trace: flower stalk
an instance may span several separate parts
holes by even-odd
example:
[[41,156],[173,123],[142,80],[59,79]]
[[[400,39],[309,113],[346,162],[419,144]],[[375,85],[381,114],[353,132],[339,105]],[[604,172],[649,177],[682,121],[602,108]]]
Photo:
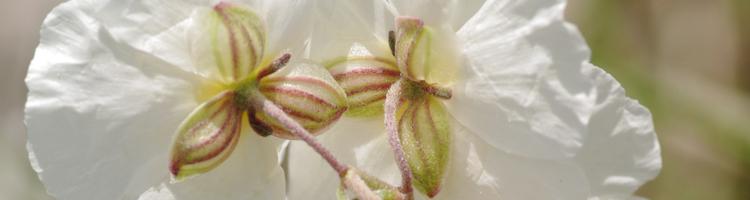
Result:
[[388,90],[384,105],[384,114],[386,130],[388,135],[388,140],[391,147],[394,152],[397,164],[401,173],[402,179],[401,191],[411,197],[412,195],[412,173],[399,138],[398,127],[398,122],[396,114],[400,102],[401,88],[401,79],[393,84],[389,90]]

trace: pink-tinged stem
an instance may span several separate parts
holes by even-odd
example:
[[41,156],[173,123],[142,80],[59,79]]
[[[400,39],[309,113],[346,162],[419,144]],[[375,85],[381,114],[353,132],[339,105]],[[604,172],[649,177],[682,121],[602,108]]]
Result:
[[308,144],[312,148],[322,157],[326,160],[331,167],[341,176],[345,175],[345,174],[348,169],[348,167],[337,160],[330,151],[326,149],[323,145],[316,140],[313,135],[309,133],[306,129],[285,113],[279,107],[269,100],[262,98],[260,104],[261,110],[278,121],[293,134]]
[[402,80],[400,80],[395,82],[387,92],[384,104],[385,123],[390,145],[393,151],[402,175],[402,184],[401,189],[404,194],[411,196],[412,190],[412,172],[405,157],[404,151],[400,141],[398,130],[398,122],[396,117],[396,113],[399,103],[402,90],[401,86]]
[[381,200],[366,184],[360,177],[355,174],[353,177],[345,178],[346,174],[349,169],[349,166],[344,165],[335,158],[332,153],[328,150],[320,143],[302,126],[286,114],[276,105],[272,102],[264,98],[261,98],[260,106],[263,112],[264,112],[278,121],[293,134],[305,142],[327,161],[330,166],[338,173],[340,177],[344,178],[344,184],[349,188],[357,195],[359,199],[368,200]]

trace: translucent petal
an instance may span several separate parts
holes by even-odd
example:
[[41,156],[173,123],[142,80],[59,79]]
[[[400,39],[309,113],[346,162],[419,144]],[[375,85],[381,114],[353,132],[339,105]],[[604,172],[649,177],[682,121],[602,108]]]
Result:
[[503,199],[585,199],[589,193],[589,189],[585,172],[575,163],[571,160],[550,160],[525,157],[509,154],[490,145],[474,134],[461,127],[455,127],[454,132],[455,144],[450,166],[442,190],[434,199],[438,200],[461,199],[493,200],[498,198]]
[[[274,162],[257,162],[260,161],[277,159],[276,151],[282,141],[276,138],[260,136],[246,132],[235,150],[226,161],[216,168],[205,174],[177,183],[166,181],[152,187],[140,195],[138,199],[147,200],[169,200],[173,199],[182,200],[225,199],[284,199],[285,185],[283,170]],[[242,130],[250,130],[246,125]]]
[[425,20],[425,24],[436,27],[443,27],[455,32],[457,30],[472,16],[473,16],[480,7],[485,1],[483,0],[399,0],[384,0],[387,9],[392,16],[413,16]]
[[[556,159],[573,156],[581,147],[588,132],[585,127],[589,120],[598,94],[592,87],[596,85],[591,76],[592,68],[583,66],[588,58],[589,52],[580,36],[570,30],[562,21],[562,12],[565,5],[561,2],[545,2],[511,3],[503,1],[488,1],[479,11],[457,34],[463,46],[462,51],[466,58],[461,77],[457,79],[462,81],[453,86],[454,95],[447,107],[458,121],[496,147],[511,153],[539,158]],[[526,12],[531,10],[540,12]]]
[[288,52],[297,57],[307,58],[310,53],[310,46],[311,31],[313,27],[313,12],[309,11],[314,5],[315,1],[307,0],[240,0],[236,2],[245,5],[256,10],[259,16],[265,19],[265,22],[268,28],[268,38],[267,55],[273,57],[283,52]]
[[[210,59],[210,54],[201,54],[201,52],[210,52],[210,48],[203,45],[195,46],[202,42],[198,36],[206,33],[204,28],[200,28],[202,22],[218,1],[188,0],[124,0],[120,1],[103,2],[96,11],[97,18],[102,20],[103,25],[110,29],[114,38],[125,42],[137,49],[147,52],[187,71],[201,74],[208,77],[214,76],[213,72],[206,72],[205,62],[200,59]],[[266,50],[264,54],[270,59],[281,53],[287,51],[292,53],[294,57],[307,57],[311,24],[311,12],[300,12],[304,9],[311,7],[311,1],[295,0],[244,0],[242,1],[232,1],[232,3],[252,10],[260,17],[266,26],[267,34]]]
[[[29,92],[26,108],[26,120],[29,141],[28,146],[32,163],[50,194],[58,199],[135,199],[146,191],[160,191],[158,187],[161,183],[169,181],[169,152],[175,130],[183,119],[201,102],[206,100],[195,93],[203,86],[203,79],[153,55],[132,47],[113,37],[109,29],[101,25],[102,19],[91,13],[98,13],[106,2],[70,1],[54,9],[45,21],[41,31],[41,40],[31,64],[26,80]],[[241,186],[242,190],[215,184],[201,188],[205,196],[209,191],[216,191],[228,196],[255,195],[283,195],[283,176],[277,163],[275,149],[279,142],[252,146],[255,142],[241,141],[235,153],[225,163],[226,167],[219,167],[204,179],[225,180],[227,184]],[[177,197],[185,197],[187,189],[173,189]],[[237,173],[244,173],[245,179],[239,179]],[[253,169],[252,174],[243,170]],[[267,156],[256,156],[268,152]],[[241,150],[251,148],[257,151]],[[197,176],[196,181],[204,178]]]
[[488,144],[508,154],[531,159],[565,160],[584,171],[591,197],[598,196],[628,197],[641,185],[655,176],[661,166],[659,145],[656,139],[650,114],[644,107],[626,96],[621,86],[609,74],[588,63],[590,51],[576,28],[562,19],[565,1],[488,1],[480,10],[458,33],[466,60],[462,81],[454,85],[454,98],[450,100],[448,108],[457,121]]

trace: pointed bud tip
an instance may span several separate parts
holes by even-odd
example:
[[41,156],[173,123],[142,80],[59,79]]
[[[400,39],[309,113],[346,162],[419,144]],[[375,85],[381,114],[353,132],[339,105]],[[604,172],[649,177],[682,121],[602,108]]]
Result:
[[180,161],[172,161],[170,164],[169,168],[171,176],[171,181],[169,182],[176,183],[181,181],[185,179],[184,178],[183,174],[180,174],[181,170],[180,169],[182,165],[178,162]]
[[441,189],[440,185],[439,185],[430,191],[425,194],[430,198],[433,198],[439,193]]

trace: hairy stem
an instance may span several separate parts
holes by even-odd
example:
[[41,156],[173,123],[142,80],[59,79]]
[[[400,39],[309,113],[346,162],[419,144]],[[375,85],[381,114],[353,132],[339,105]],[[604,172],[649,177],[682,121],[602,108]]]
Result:
[[331,152],[315,139],[313,135],[309,133],[306,129],[285,113],[279,107],[269,100],[265,98],[261,98],[261,102],[258,102],[261,110],[280,122],[284,127],[290,130],[290,132],[305,142],[319,154],[323,159],[327,161],[330,166],[341,176],[345,175],[346,171],[348,170],[348,166],[344,165],[335,158]]
[[365,200],[378,200],[380,199],[366,184],[360,177],[354,174],[354,178],[346,178],[347,172],[350,168],[348,166],[343,164],[336,159],[333,154],[320,143],[301,125],[285,113],[279,107],[269,100],[265,98],[260,94],[257,95],[261,95],[259,105],[261,110],[278,121],[293,134],[308,144],[312,148],[338,173],[339,177],[344,178],[344,183],[348,188],[352,189],[359,198]]
[[388,134],[389,143],[393,151],[397,161],[397,163],[402,175],[402,184],[401,189],[404,194],[411,196],[412,192],[412,173],[407,161],[399,138],[398,127],[398,122],[396,116],[397,109],[400,101],[400,97],[402,90],[402,79],[392,84],[391,88],[388,90],[384,104],[384,109],[386,130]]

